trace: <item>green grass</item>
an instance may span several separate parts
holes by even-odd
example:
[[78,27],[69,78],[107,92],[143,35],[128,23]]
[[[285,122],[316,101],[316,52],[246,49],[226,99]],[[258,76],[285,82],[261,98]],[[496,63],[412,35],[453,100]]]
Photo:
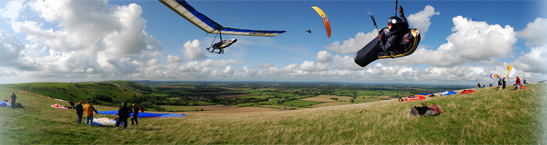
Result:
[[199,111],[202,109],[195,106],[181,106],[165,105],[161,105],[159,106],[169,112],[187,112],[199,110]]
[[291,101],[283,102],[283,105],[288,106],[303,107],[311,106],[322,103],[320,102],[311,101],[297,100],[293,100]]
[[53,98],[67,100],[67,101],[71,100],[75,101],[84,100],[84,101],[98,95],[102,95],[106,97],[106,99],[97,101],[99,102],[111,105],[118,105],[116,104],[109,104],[109,102],[121,102],[129,99],[134,96],[139,96],[152,91],[149,87],[128,81],[107,81],[105,82],[81,83],[57,83],[53,82],[39,83],[33,83],[17,84],[3,85],[6,87],[17,89],[23,91],[42,95]]
[[[546,144],[546,117],[546,84],[539,85],[526,85],[527,89],[518,91],[508,89],[499,91],[492,89],[478,89],[474,94],[455,95],[431,98],[424,100],[429,104],[435,104],[439,105],[443,113],[434,117],[417,117],[409,115],[409,108],[415,105],[419,105],[422,101],[403,102],[392,100],[308,109],[300,109],[292,111],[216,114],[194,113],[182,118],[146,118],[140,119],[140,126],[130,126],[125,130],[98,126],[92,127],[73,123],[76,116],[73,110],[54,109],[48,106],[60,102],[33,95],[18,94],[18,99],[27,109],[20,109],[0,108],[0,144],[145,144]],[[0,100],[9,99],[10,93],[18,91],[4,87],[0,87]],[[115,110],[116,108],[100,106],[96,105],[97,110]],[[105,115],[97,115],[97,117],[116,117]],[[365,113],[357,113],[364,109],[369,111]]]

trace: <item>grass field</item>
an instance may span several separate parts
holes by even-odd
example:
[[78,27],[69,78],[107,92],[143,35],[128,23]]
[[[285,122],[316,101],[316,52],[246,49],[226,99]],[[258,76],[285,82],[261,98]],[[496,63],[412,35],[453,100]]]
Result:
[[[300,100],[308,101],[323,102],[327,102],[344,101],[349,101],[353,98],[344,96],[324,95],[319,95],[319,96],[307,98],[301,99]],[[337,98],[337,100],[333,100],[332,98]]]
[[[287,111],[268,111],[244,113],[207,113],[193,112],[182,118],[144,118],[139,120],[141,124],[137,126],[130,126],[124,130],[111,127],[97,126],[92,127],[73,123],[76,116],[73,110],[54,109],[48,106],[59,102],[51,99],[42,98],[37,95],[18,94],[18,99],[27,109],[13,109],[0,107],[0,144],[122,144],[547,144],[546,123],[546,84],[526,85],[527,89],[518,91],[509,89],[498,91],[490,88],[477,90],[474,94],[454,95],[425,99],[430,104],[437,104],[442,110],[441,115],[433,117],[417,117],[409,115],[410,106],[419,105],[422,101],[406,102],[398,102],[394,100],[378,101],[374,102]],[[17,90],[0,86],[0,100],[9,100],[9,95]],[[117,108],[96,106],[97,110],[114,110]],[[105,115],[98,115],[95,117],[116,117]],[[364,109],[369,111],[365,113],[357,113]]]

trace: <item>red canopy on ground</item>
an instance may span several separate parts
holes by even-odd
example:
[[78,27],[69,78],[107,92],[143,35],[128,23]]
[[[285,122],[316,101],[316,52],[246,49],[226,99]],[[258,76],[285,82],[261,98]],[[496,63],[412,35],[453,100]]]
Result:
[[406,101],[410,101],[421,100],[426,99],[426,97],[419,95],[421,96],[416,96],[412,98],[406,98],[402,100]]
[[460,93],[461,94],[465,94],[472,93],[476,92],[473,90],[465,90]]

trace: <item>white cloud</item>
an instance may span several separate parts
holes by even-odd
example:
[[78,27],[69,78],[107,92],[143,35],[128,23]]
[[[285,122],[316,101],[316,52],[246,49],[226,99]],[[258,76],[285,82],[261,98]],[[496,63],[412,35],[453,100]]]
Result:
[[435,15],[440,15],[440,12],[435,12],[435,8],[434,7],[430,5],[426,5],[424,9],[421,11],[417,13],[412,14],[407,17],[408,20],[410,25],[418,29],[422,34],[422,35],[427,32],[429,27],[431,24],[431,17]]
[[13,1],[9,1],[5,8],[0,9],[0,17],[5,18],[13,19],[18,17],[19,13],[19,11],[23,6],[23,4],[25,0],[11,0]]
[[358,70],[365,69],[356,64],[353,57],[345,56],[335,55],[334,58],[333,68],[338,69],[345,69],[354,70]]
[[527,23],[527,27],[523,30],[518,32],[517,35],[518,36],[526,39],[526,44],[530,46],[533,45],[540,45],[547,44],[547,19],[541,18],[536,18],[534,22]]
[[0,31],[0,53],[0,66],[6,67],[10,67],[15,68],[21,70],[34,70],[38,69],[34,66],[34,62],[30,61],[25,61],[24,59],[20,58],[20,54],[26,47],[18,40],[14,37],[10,35],[3,33],[5,32]]
[[377,37],[378,33],[377,30],[372,30],[374,31],[364,34],[366,33],[361,32],[357,33],[355,37],[353,38],[349,38],[348,40],[344,40],[341,46],[339,41],[336,41],[324,47],[327,50],[329,50],[339,54],[355,53],[356,52],[371,41],[372,40]]
[[312,61],[304,61],[298,68],[300,69],[298,70],[307,71],[311,71],[309,72],[318,71],[323,71],[328,69],[329,65],[328,63],[316,63]]
[[524,72],[542,73],[545,74],[547,73],[547,64],[546,66],[547,58],[547,44],[544,45],[540,47],[536,47],[532,48],[529,52],[521,56],[513,62],[513,66]]
[[398,58],[385,63],[413,65],[426,64],[435,66],[446,67],[450,67],[468,62],[485,62],[492,61],[497,58],[502,58],[507,57],[514,48],[513,45],[517,42],[516,34],[511,26],[502,27],[499,25],[490,25],[485,22],[475,21],[469,20],[461,16],[457,16],[452,19],[454,24],[452,31],[455,31],[451,35],[447,37],[447,43],[441,45],[435,50],[431,50],[422,48],[418,48],[412,55],[406,57]]
[[[161,46],[159,42],[145,32],[146,22],[141,16],[143,10],[139,5],[133,4],[122,6],[108,5],[106,1],[79,1],[57,0],[39,0],[26,3],[35,14],[40,17],[31,16],[14,19],[10,22],[13,30],[17,33],[26,33],[26,38],[30,43],[23,46],[12,54],[20,63],[9,63],[13,66],[24,72],[23,64],[33,64],[40,72],[29,71],[24,74],[30,77],[38,77],[42,76],[63,78],[94,77],[134,77],[145,76],[147,70],[157,69],[159,64],[157,57],[161,56]],[[44,19],[48,24],[43,24]]]
[[332,61],[332,54],[327,51],[319,51],[316,56],[316,61],[320,63],[327,63],[331,61]]
[[206,57],[204,53],[202,48],[201,48],[199,40],[195,39],[196,40],[186,42],[184,45],[184,57],[191,60],[198,60],[205,59]]
[[167,60],[168,63],[170,64],[175,63],[179,63],[183,62],[181,58],[177,56],[173,55],[168,55]]

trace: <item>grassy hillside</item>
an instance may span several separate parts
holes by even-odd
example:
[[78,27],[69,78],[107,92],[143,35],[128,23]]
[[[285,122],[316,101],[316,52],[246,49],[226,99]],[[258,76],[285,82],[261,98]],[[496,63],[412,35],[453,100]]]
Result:
[[[547,110],[546,104],[546,84],[527,85],[528,89],[518,91],[509,89],[498,91],[491,88],[481,89],[472,94],[455,95],[425,99],[428,104],[437,104],[444,113],[434,117],[417,117],[409,115],[409,108],[415,105],[419,105],[422,101],[407,102],[399,102],[391,100],[357,104],[287,111],[251,113],[231,113],[227,114],[203,113],[189,113],[183,118],[162,118],[140,119],[141,125],[136,127],[132,126],[125,130],[99,126],[91,127],[73,123],[76,116],[73,110],[52,109],[49,105],[59,102],[34,95],[18,94],[19,100],[27,109],[20,109],[0,108],[0,144],[24,144],[39,143],[44,144],[63,143],[78,144],[85,143],[108,144],[162,144],[171,143],[216,144],[220,143],[237,144],[243,143],[254,144],[418,144],[547,144],[546,128],[545,123],[547,115],[543,111]],[[9,99],[10,94],[17,91],[10,88],[0,87],[0,100]],[[115,108],[96,106],[98,110],[114,110]],[[365,113],[357,113],[364,109],[369,111]],[[96,117],[116,117],[102,115]]]
[[72,100],[74,101],[91,99],[98,102],[95,103],[113,105],[112,102],[120,102],[125,101],[130,99],[134,96],[140,96],[147,93],[151,93],[151,88],[147,86],[131,82],[132,81],[107,81],[105,82],[79,83],[31,83],[19,84],[3,85],[6,87],[17,89],[26,92],[43,95],[43,96],[60,99],[67,100],[67,101]]

